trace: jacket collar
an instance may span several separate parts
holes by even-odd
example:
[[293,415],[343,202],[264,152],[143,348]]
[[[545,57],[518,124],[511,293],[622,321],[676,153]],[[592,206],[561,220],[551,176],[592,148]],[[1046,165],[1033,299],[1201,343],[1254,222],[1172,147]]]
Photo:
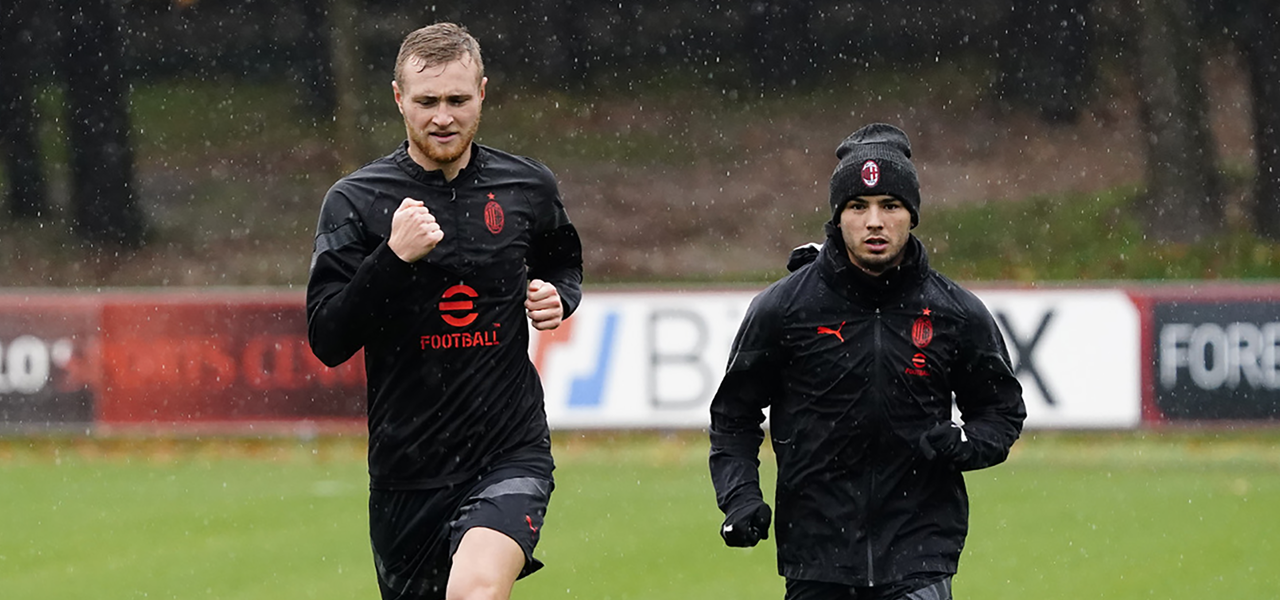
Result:
[[839,229],[828,223],[826,228],[827,240],[816,259],[816,265],[822,278],[834,289],[852,301],[869,306],[880,306],[899,298],[919,285],[929,271],[927,254],[923,245],[914,235],[910,236],[904,249],[905,257],[901,263],[878,276],[868,274],[850,261]]
[[448,187],[469,179],[478,171],[487,159],[486,149],[478,144],[472,141],[470,162],[465,166],[452,181],[446,181],[441,170],[426,170],[411,157],[408,151],[409,142],[405,140],[392,154],[392,158],[398,166],[415,180],[425,184],[443,187]]

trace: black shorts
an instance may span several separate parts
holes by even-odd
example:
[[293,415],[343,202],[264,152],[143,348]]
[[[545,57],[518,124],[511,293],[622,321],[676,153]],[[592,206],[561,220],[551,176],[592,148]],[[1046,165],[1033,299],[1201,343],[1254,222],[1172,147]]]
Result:
[[439,489],[399,491],[371,490],[369,505],[371,542],[381,595],[384,600],[444,599],[452,557],[464,534],[473,527],[484,527],[501,532],[518,543],[525,554],[525,565],[518,577],[525,577],[544,566],[533,556],[554,484],[549,461],[525,461],[501,465],[466,483]]
[[951,574],[932,574],[924,573],[889,585],[870,587],[859,587],[825,582],[791,579],[787,579],[785,600],[952,600],[951,589]]

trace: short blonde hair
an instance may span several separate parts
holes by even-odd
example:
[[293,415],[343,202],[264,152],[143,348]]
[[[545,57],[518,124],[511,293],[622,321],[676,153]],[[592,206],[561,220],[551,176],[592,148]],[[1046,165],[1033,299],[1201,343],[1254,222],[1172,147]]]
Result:
[[404,86],[404,70],[410,61],[416,59],[422,63],[419,70],[444,64],[468,57],[478,66],[478,79],[484,78],[484,65],[479,44],[473,36],[462,26],[453,23],[443,22],[420,28],[408,34],[403,41],[396,60],[394,78],[399,85]]

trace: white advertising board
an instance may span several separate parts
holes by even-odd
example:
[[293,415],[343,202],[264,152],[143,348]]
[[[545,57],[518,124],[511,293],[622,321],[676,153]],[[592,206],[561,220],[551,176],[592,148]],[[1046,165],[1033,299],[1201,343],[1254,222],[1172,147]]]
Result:
[[[534,332],[530,351],[543,379],[548,417],[553,428],[703,428],[709,424],[709,404],[724,371],[733,337],[755,292],[588,292],[578,312],[555,332]],[[1125,293],[1111,290],[1084,291],[984,290],[977,294],[991,309],[1003,331],[1028,407],[1027,428],[1136,428],[1140,418],[1139,320],[1137,310]]]
[[1140,321],[1138,310],[1125,292],[1110,290],[1080,291],[999,291],[981,290],[976,293],[993,314],[1004,335],[1028,411],[1026,428],[1130,428],[1139,426],[1141,415]]
[[701,428],[709,423],[709,405],[726,367],[731,341],[754,293],[587,293],[578,311],[555,332],[534,332],[531,352],[543,378],[548,418],[553,428],[618,427]]

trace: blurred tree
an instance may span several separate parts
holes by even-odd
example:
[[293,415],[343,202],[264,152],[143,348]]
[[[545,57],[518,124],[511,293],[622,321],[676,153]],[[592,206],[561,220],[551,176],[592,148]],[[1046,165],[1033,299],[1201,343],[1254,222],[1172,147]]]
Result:
[[145,241],[146,225],[144,217],[136,202],[133,189],[134,157],[129,141],[129,116],[126,99],[127,85],[124,79],[119,4],[111,0],[60,0],[59,5],[64,52],[62,69],[67,83],[67,125],[70,150],[72,229],[83,239],[95,244],[110,243],[132,248],[141,247]]
[[6,205],[10,214],[16,218],[38,218],[49,214],[45,180],[42,171],[38,130],[38,117],[35,104],[34,65],[33,57],[37,56],[33,25],[46,14],[41,11],[42,3],[36,0],[6,0],[0,7],[0,147],[5,153],[8,184]]
[[341,2],[327,2],[311,0],[298,0],[296,5],[302,16],[302,27],[295,43],[296,60],[291,63],[291,79],[295,80],[300,91],[297,98],[303,108],[312,118],[326,120],[332,119],[338,109],[338,101],[334,70],[336,49],[330,50],[333,38],[330,34],[330,27],[352,27],[353,13],[345,15],[348,20],[344,22],[334,18],[333,9],[342,10]]
[[1092,0],[1053,0],[1049,1],[1013,1],[1006,15],[1003,34],[997,45],[998,80],[997,91],[1002,101],[1011,105],[1035,109],[1047,122],[1075,122],[1082,107],[1087,101],[1094,76],[1090,58],[1092,25],[1090,15]]
[[1280,3],[1275,0],[1249,0],[1242,3],[1247,9],[1237,21],[1243,48],[1249,70],[1252,91],[1255,149],[1257,171],[1253,195],[1255,226],[1258,233],[1274,240],[1280,240]]
[[583,12],[586,7],[578,0],[545,0],[530,5],[526,17],[537,25],[523,28],[529,36],[523,41],[527,46],[524,50],[531,58],[535,82],[547,88],[557,88],[578,91],[586,88],[594,62],[589,55],[588,44],[588,34],[584,29]]
[[775,90],[810,86],[818,73],[818,45],[812,33],[810,20],[814,15],[814,0],[754,0],[749,3],[746,16],[743,54],[747,61],[753,82],[760,90]]
[[335,138],[341,172],[345,173],[353,171],[368,159],[365,139],[359,123],[364,110],[361,99],[362,81],[359,68],[360,60],[359,30],[356,24],[359,16],[354,0],[330,0],[328,10],[328,23],[327,28],[332,66],[332,79],[336,104],[334,108]]
[[1200,15],[1193,9],[1192,0],[1142,0],[1136,7],[1138,50],[1137,75],[1147,147],[1147,171],[1144,207],[1147,219],[1147,233],[1157,239],[1174,242],[1196,241],[1221,229],[1224,218],[1224,204],[1220,196],[1216,156],[1211,149],[1206,96],[1201,75],[1203,60]]

